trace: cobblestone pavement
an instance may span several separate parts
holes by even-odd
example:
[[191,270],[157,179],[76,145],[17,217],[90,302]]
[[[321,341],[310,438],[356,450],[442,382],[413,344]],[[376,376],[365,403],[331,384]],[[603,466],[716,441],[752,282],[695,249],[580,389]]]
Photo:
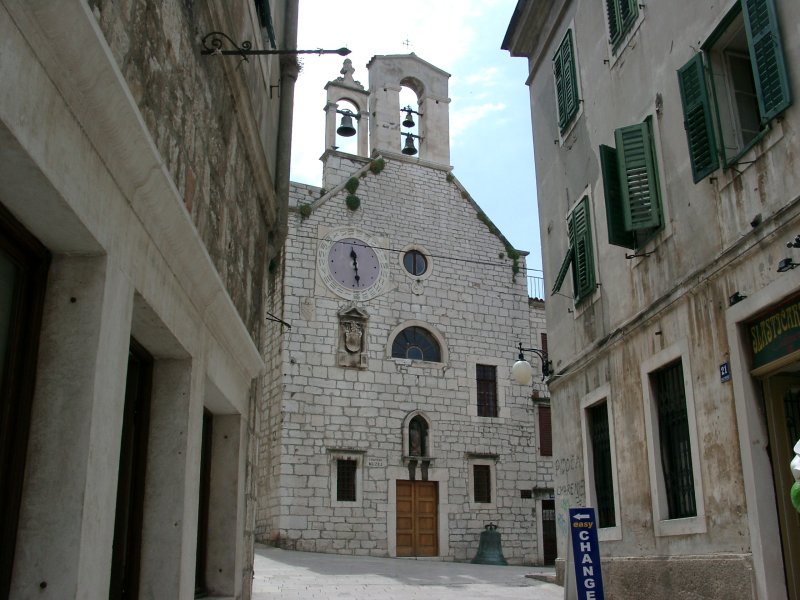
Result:
[[563,600],[563,587],[526,577],[535,574],[553,574],[553,569],[534,567],[505,567],[427,560],[343,556],[339,555],[288,551],[257,545],[255,559],[255,573],[253,587],[253,600],[312,600],[407,600],[416,599],[439,600]]

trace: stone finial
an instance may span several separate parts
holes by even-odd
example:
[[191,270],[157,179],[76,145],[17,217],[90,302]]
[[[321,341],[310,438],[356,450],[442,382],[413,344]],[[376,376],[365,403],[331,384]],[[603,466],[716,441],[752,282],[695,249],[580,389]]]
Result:
[[352,65],[352,61],[349,59],[345,59],[343,62],[343,66],[340,72],[344,77],[338,77],[336,81],[341,83],[347,85],[358,87],[363,89],[362,84],[353,78],[353,74],[355,70]]

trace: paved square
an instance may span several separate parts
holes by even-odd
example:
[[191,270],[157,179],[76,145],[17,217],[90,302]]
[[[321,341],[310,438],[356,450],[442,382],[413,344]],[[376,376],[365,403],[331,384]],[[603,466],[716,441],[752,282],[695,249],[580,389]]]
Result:
[[526,575],[553,573],[552,568],[478,565],[431,560],[361,557],[290,551],[256,545],[253,600],[307,600],[311,599],[332,600],[402,600],[417,599],[438,600],[563,600],[563,587],[526,577]]

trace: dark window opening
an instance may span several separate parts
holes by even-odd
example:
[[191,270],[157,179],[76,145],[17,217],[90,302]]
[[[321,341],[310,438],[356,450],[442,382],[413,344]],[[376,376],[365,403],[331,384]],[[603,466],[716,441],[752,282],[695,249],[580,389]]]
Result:
[[495,366],[481,365],[476,365],[477,397],[477,408],[478,416],[483,417],[498,417],[497,394],[497,379]]
[[114,600],[138,598],[139,574],[141,549],[147,451],[153,359],[141,345],[131,338],[129,355],[121,437],[119,469],[109,598]]
[[344,502],[355,502],[357,498],[356,495],[356,484],[357,462],[355,459],[339,459],[337,462],[337,501]]
[[195,598],[204,597],[208,592],[206,580],[207,570],[208,536],[211,466],[211,454],[213,435],[213,414],[204,408],[201,453],[200,478],[200,492],[199,497],[195,579]]
[[488,465],[473,465],[473,490],[475,503],[491,503],[491,467]]
[[608,417],[607,402],[603,402],[587,409],[588,426],[592,453],[592,461],[599,527],[615,527],[614,489],[612,469],[610,435]]
[[527,489],[529,490],[520,490],[520,498],[523,499],[532,499],[533,495],[532,494],[532,490]]
[[50,257],[46,249],[0,205],[0,597],[7,597],[9,593],[20,507],[36,371],[38,348],[47,273]]
[[547,406],[540,406],[538,410],[539,426],[539,438],[540,456],[553,456],[552,443],[551,407]]
[[656,401],[658,418],[658,431],[661,455],[661,460],[668,505],[669,520],[696,516],[696,506],[691,449],[682,365],[679,361],[652,374],[651,379]]

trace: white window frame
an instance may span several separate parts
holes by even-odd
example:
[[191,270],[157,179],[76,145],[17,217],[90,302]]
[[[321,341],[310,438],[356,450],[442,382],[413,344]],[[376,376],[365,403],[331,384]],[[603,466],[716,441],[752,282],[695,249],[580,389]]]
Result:
[[[474,456],[469,458],[468,463],[468,488],[470,507],[471,510],[495,510],[497,506],[497,496],[496,469],[497,457]],[[486,465],[490,467],[490,480],[491,502],[488,503],[476,502],[474,495],[474,465]]]
[[586,496],[586,502],[588,506],[597,507],[597,501],[595,489],[592,448],[588,426],[587,409],[606,401],[609,430],[612,478],[614,500],[615,526],[611,527],[598,527],[598,539],[602,541],[621,540],[622,535],[620,501],[619,494],[619,481],[616,454],[616,445],[613,410],[611,401],[610,384],[605,384],[582,398],[580,403],[581,411],[581,426],[584,462],[584,472]]
[[[705,498],[702,485],[701,465],[697,429],[696,410],[693,389],[693,380],[688,340],[684,339],[641,362],[640,366],[647,444],[654,531],[657,537],[703,533],[707,531],[705,515]],[[677,519],[669,519],[669,514],[662,466],[656,400],[652,391],[650,376],[654,372],[679,359],[682,364],[689,435],[690,440],[696,510],[697,516]]]
[[[363,480],[364,452],[340,450],[331,450],[330,455],[330,495],[332,507],[361,507],[363,496]],[[356,501],[338,501],[337,496],[338,472],[338,460],[356,460]]]
[[637,18],[633,23],[629,30],[623,37],[620,43],[615,50],[614,46],[610,43],[610,33],[607,15],[606,0],[600,0],[602,4],[602,16],[604,23],[605,41],[608,51],[608,65],[611,70],[625,52],[628,47],[635,47],[635,43],[632,43],[645,17],[645,11],[646,7],[640,0]]

